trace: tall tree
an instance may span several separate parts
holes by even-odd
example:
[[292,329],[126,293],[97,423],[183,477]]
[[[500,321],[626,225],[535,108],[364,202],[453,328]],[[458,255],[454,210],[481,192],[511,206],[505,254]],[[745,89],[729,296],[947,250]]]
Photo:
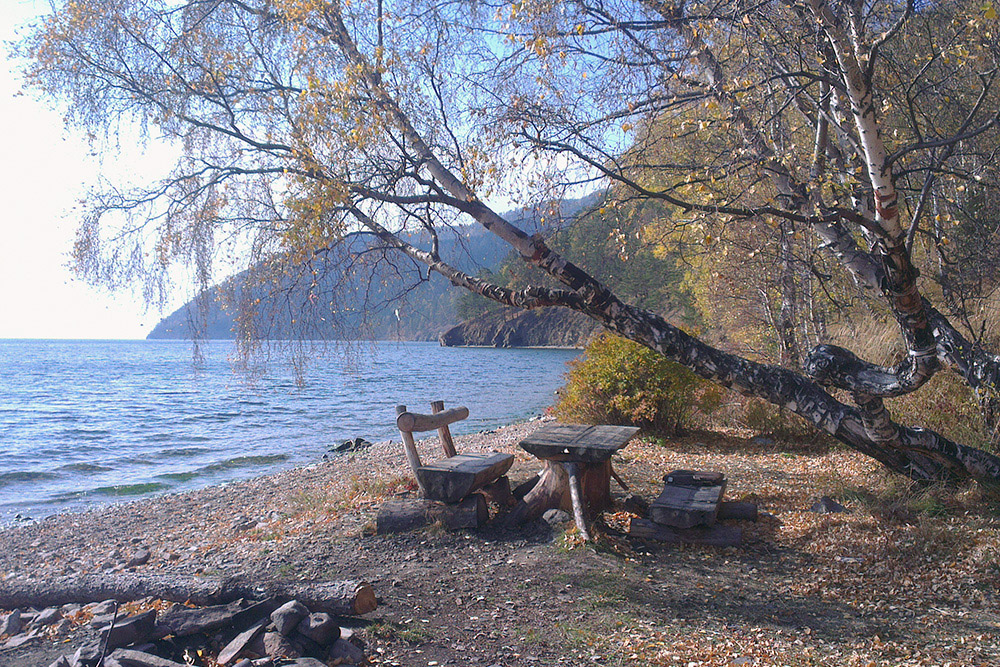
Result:
[[[987,404],[996,405],[1000,360],[972,343],[921,292],[917,263],[948,239],[930,217],[968,209],[969,192],[993,194],[999,99],[996,13],[992,5],[962,1],[917,4],[895,0],[777,0],[769,3],[594,0],[75,0],[59,3],[23,43],[30,83],[66,101],[69,121],[108,141],[122,128],[176,144],[182,153],[170,178],[145,188],[96,190],[81,225],[75,254],[81,274],[110,282],[162,275],[175,259],[193,258],[207,281],[209,259],[220,243],[268,261],[307,261],[316,253],[330,253],[352,235],[369,234],[380,247],[500,303],[527,308],[555,305],[577,310],[712,380],[783,406],[895,471],[919,480],[974,480],[1000,490],[1000,459],[927,430],[897,424],[882,399],[916,391],[944,367],[959,373]],[[709,346],[652,312],[629,304],[536,235],[508,223],[489,201],[518,201],[587,188],[609,184],[632,199],[647,199],[677,209],[676,223],[706,230],[731,220],[769,220],[776,225],[785,296],[778,318],[783,329],[794,320],[794,249],[785,236],[803,232],[895,317],[908,356],[896,366],[878,367],[837,346],[819,345],[804,355],[803,372],[750,361]],[[437,231],[460,220],[474,220],[509,244],[524,261],[559,281],[511,290],[457,270],[434,241]],[[429,250],[407,243],[399,231],[422,228],[432,238]],[[800,353],[792,336],[781,339],[790,364]]]

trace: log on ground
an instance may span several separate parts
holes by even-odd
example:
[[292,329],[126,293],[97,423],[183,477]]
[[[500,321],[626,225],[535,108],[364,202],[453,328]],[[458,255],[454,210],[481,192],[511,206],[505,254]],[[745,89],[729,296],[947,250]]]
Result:
[[439,522],[448,530],[475,528],[482,526],[489,518],[487,505],[483,495],[474,493],[459,503],[451,504],[425,499],[410,499],[385,502],[381,507],[376,520],[376,531],[379,535],[402,532]]
[[701,527],[678,529],[658,524],[650,520],[635,518],[630,521],[629,536],[668,543],[676,543],[699,544],[722,547],[735,546],[741,544],[743,532],[741,528],[716,524],[710,527]]
[[734,501],[724,501],[719,503],[718,510],[717,519],[722,520],[736,520],[757,521],[759,517],[759,512],[758,505],[752,502]]
[[339,615],[360,615],[373,611],[377,605],[374,591],[368,582],[350,581],[301,582],[256,581],[251,583],[241,578],[199,577],[178,575],[89,574],[38,580],[34,579],[24,580],[10,579],[0,582],[0,608],[8,609],[31,606],[41,608],[73,603],[86,603],[111,599],[128,602],[150,597],[178,603],[190,602],[200,606],[224,604],[240,599],[260,600],[272,597],[296,598],[312,609]]

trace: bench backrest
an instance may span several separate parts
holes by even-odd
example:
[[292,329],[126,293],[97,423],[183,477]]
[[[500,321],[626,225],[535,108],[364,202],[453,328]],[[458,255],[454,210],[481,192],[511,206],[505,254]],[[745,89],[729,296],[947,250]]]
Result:
[[428,415],[408,412],[405,405],[396,405],[396,411],[397,415],[396,422],[401,434],[408,462],[414,473],[422,466],[415,444],[413,433],[433,430],[437,430],[446,457],[454,457],[457,452],[448,426],[453,423],[469,417],[469,410],[465,407],[459,407],[445,410],[443,401],[438,400],[431,403],[432,414]]

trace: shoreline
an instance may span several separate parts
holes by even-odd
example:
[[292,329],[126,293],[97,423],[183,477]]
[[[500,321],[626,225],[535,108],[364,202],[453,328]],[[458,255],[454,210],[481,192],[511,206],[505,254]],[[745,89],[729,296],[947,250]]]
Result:
[[[271,477],[296,470],[345,460],[349,456],[380,448],[395,446],[401,447],[398,437],[372,442],[369,448],[352,452],[337,453],[333,448],[339,441],[330,444],[323,454],[304,460],[288,456],[288,461],[280,462],[270,470],[257,472],[248,469],[249,475],[219,480],[206,480],[205,484],[188,488],[173,488],[151,477],[146,482],[113,484],[95,489],[80,491],[85,501],[77,504],[66,502],[64,506],[48,513],[42,513],[49,503],[40,500],[32,506],[23,508],[9,507],[2,512],[7,516],[0,515],[0,533],[9,528],[28,525],[63,515],[76,515],[97,512],[113,506],[150,501],[181,494],[196,493],[207,488],[224,486],[261,478]],[[493,428],[472,433],[460,433],[460,427],[452,430],[456,441],[468,440],[473,447],[478,436],[486,436],[522,424],[547,419],[544,413],[520,419]],[[121,488],[155,485],[166,487],[149,492],[132,494],[116,492]],[[437,441],[436,437],[428,437],[427,440]],[[240,458],[245,458],[254,455],[248,454]]]
[[[359,437],[372,442],[399,438],[392,409],[397,402],[426,413],[429,399],[440,398],[469,407],[472,416],[452,429],[458,435],[492,429],[541,414],[552,404],[574,350],[519,351],[447,350],[434,343],[378,343],[374,348],[345,355],[316,353],[303,368],[275,356],[265,367],[235,368],[225,346],[206,352],[204,364],[193,364],[187,344],[161,341],[132,341],[108,343],[24,343],[24,349],[12,347],[4,389],[11,405],[3,420],[7,437],[0,450],[6,457],[6,469],[0,472],[0,525],[12,525],[16,514],[36,519],[68,511],[78,512],[112,503],[187,491],[228,480],[246,478],[313,463],[341,443]],[[414,384],[406,378],[425,378]]]
[[[328,459],[250,478],[222,482],[197,489],[128,500],[75,511],[57,513],[29,522],[16,522],[0,526],[0,578],[41,578],[76,574],[123,571],[136,551],[149,550],[151,564],[161,573],[197,570],[242,573],[250,561],[260,554],[269,534],[279,533],[293,535],[312,530],[320,524],[332,536],[360,535],[385,491],[405,487],[410,474],[401,442],[387,439],[357,452],[334,454]],[[507,425],[494,430],[454,437],[460,452],[500,451],[514,453],[519,460],[528,461],[532,458],[517,448],[517,442],[548,420],[544,416]],[[416,442],[422,457],[439,457],[440,443],[435,436]],[[216,550],[220,544],[247,546],[224,558]]]

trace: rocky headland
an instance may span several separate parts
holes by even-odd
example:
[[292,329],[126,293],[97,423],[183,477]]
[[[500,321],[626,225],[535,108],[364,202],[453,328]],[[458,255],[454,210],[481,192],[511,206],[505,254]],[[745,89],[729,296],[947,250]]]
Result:
[[438,339],[442,346],[510,347],[548,347],[583,348],[588,340],[602,329],[600,324],[583,314],[563,308],[552,307],[530,310],[507,308],[471,319],[442,332]]

